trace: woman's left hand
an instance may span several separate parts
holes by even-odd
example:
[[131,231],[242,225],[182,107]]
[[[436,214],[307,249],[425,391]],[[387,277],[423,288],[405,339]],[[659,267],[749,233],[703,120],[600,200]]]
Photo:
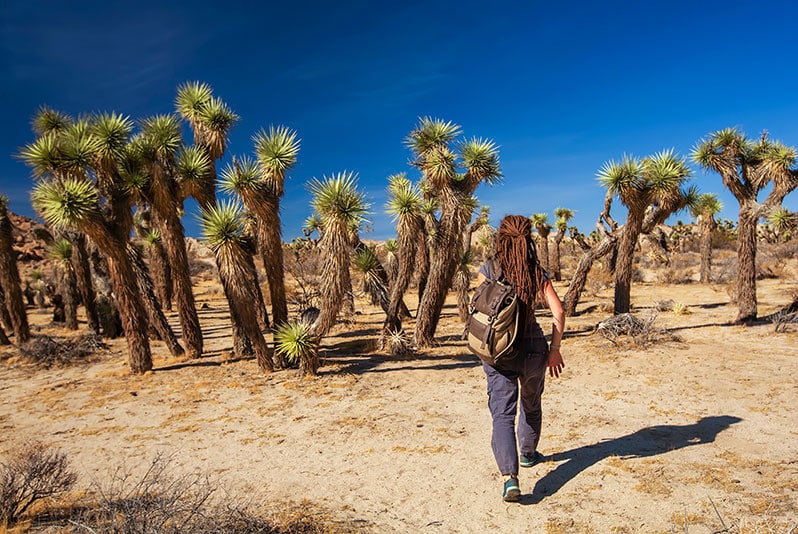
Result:
[[557,378],[559,377],[565,365],[559,348],[551,348],[549,352],[548,359],[548,365],[549,371],[551,376]]

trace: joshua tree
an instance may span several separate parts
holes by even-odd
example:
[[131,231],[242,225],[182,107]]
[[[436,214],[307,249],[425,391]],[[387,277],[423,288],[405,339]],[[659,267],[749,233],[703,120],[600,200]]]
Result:
[[699,229],[700,239],[700,282],[709,284],[711,276],[712,235],[717,225],[714,216],[721,211],[722,205],[718,198],[715,194],[705,193],[697,196],[695,203],[689,207],[692,216],[696,218]]
[[134,139],[134,147],[142,158],[146,175],[146,185],[141,189],[152,210],[154,223],[159,230],[170,262],[174,279],[174,291],[183,337],[189,358],[199,357],[203,350],[203,339],[193,294],[184,230],[180,217],[183,207],[182,196],[177,178],[177,152],[181,144],[180,123],[175,115],[158,115],[141,121],[142,134]]
[[397,226],[397,252],[398,266],[396,278],[391,288],[390,301],[384,325],[384,330],[397,331],[401,330],[401,324],[400,311],[403,297],[410,283],[416,267],[417,249],[422,236],[424,221],[420,210],[422,201],[421,193],[403,173],[389,177],[387,212],[395,219]]
[[5,305],[10,317],[17,343],[22,344],[30,339],[30,333],[16,260],[16,254],[13,249],[13,238],[12,234],[13,228],[7,209],[8,199],[0,194],[0,287],[4,292]]
[[530,219],[537,232],[539,237],[538,246],[538,255],[542,266],[545,270],[549,271],[549,242],[548,238],[552,228],[548,223],[548,217],[546,213],[534,213]]
[[50,246],[49,257],[54,263],[57,273],[57,284],[58,292],[62,295],[63,299],[65,325],[67,329],[75,330],[78,328],[77,309],[77,282],[71,259],[73,255],[72,244],[66,239],[60,238],[54,240]]
[[292,322],[281,323],[276,329],[274,335],[275,351],[288,361],[299,365],[300,376],[316,375],[319,367],[318,340],[313,331],[313,327],[305,322]]
[[251,342],[259,367],[266,372],[274,371],[274,363],[258,323],[257,310],[252,304],[257,297],[255,288],[250,282],[250,271],[248,265],[252,260],[251,245],[244,237],[240,205],[224,202],[217,206],[202,211],[202,221],[203,235],[217,256],[219,266],[225,273],[225,278],[229,281],[230,297],[229,303],[231,308],[235,308],[241,325],[245,330],[246,336]]
[[554,239],[553,255],[551,265],[555,281],[561,281],[562,277],[561,273],[560,248],[561,243],[568,229],[568,224],[574,215],[574,211],[566,208],[559,207],[554,210],[556,219],[555,226],[557,233]]
[[[756,279],[756,222],[780,206],[785,196],[798,187],[798,172],[793,167],[796,158],[795,149],[779,142],[769,140],[766,132],[756,141],[750,140],[741,132],[733,127],[712,133],[699,142],[693,151],[693,160],[707,170],[713,170],[720,174],[725,187],[731,191],[739,203],[738,241],[738,266],[737,293],[738,313],[735,323],[747,323],[757,318]],[[758,194],[772,183],[772,188],[763,203],[758,202]]]
[[308,187],[313,196],[312,206],[321,219],[323,231],[319,244],[323,257],[320,315],[316,324],[315,334],[319,340],[326,335],[334,325],[343,302],[347,288],[351,288],[351,279],[349,270],[350,256],[352,249],[350,238],[352,228],[358,227],[364,219],[368,209],[364,194],[357,189],[357,175],[349,171],[319,180],[315,178],[311,180]]
[[274,127],[270,126],[268,132],[262,130],[254,136],[255,152],[261,173],[263,188],[262,200],[257,205],[257,210],[252,206],[248,207],[258,216],[258,248],[262,258],[269,285],[273,318],[276,325],[288,321],[287,302],[285,288],[284,264],[280,212],[280,200],[283,196],[286,173],[296,165],[300,142],[296,132],[283,126]]
[[415,343],[420,347],[431,346],[444,302],[462,253],[463,232],[471,217],[473,205],[469,201],[479,184],[483,182],[490,184],[497,182],[501,178],[498,150],[493,141],[476,138],[460,142],[456,147],[451,147],[461,132],[460,127],[450,122],[423,117],[407,139],[407,143],[416,155],[413,165],[420,169],[423,175],[425,194],[429,199],[435,199],[440,207],[440,218],[432,218],[433,238],[429,276],[418,309],[415,333]]
[[681,188],[691,174],[684,159],[675,155],[672,150],[666,150],[641,160],[626,155],[621,162],[612,161],[605,163],[598,174],[599,180],[607,189],[608,193],[617,196],[628,209],[627,219],[621,230],[615,274],[615,293],[614,314],[628,313],[630,309],[630,294],[634,253],[638,238],[643,230],[646,214],[649,209],[662,210],[672,213],[687,206],[690,194]]
[[[76,122],[67,114],[42,106],[32,120],[33,128],[38,137],[37,142],[23,149],[22,158],[31,166],[37,168],[37,173],[45,173],[56,179],[60,179],[68,171],[64,168],[70,157],[64,158],[62,152],[58,148],[58,139],[67,136],[74,138],[81,129],[85,135],[89,122],[84,119]],[[99,320],[95,302],[96,296],[93,286],[85,236],[79,232],[72,231],[63,233],[72,245],[72,261],[80,294],[85,310],[89,328],[96,333],[100,332]],[[92,143],[97,143],[98,151],[107,155],[108,139],[102,137],[103,133],[114,141],[118,128],[103,128],[109,124],[119,126],[120,116],[113,115],[101,115],[94,118]],[[87,135],[83,136],[84,142],[88,140]]]
[[[37,183],[32,194],[34,207],[53,228],[73,228],[83,232],[90,237],[105,254],[119,307],[129,352],[129,366],[134,373],[144,373],[152,368],[152,362],[149,341],[147,337],[148,328],[146,311],[141,300],[136,278],[127,249],[128,237],[120,235],[115,224],[104,216],[97,184],[84,177],[72,177],[58,181],[42,180]],[[114,188],[116,193],[123,194],[119,189]]]

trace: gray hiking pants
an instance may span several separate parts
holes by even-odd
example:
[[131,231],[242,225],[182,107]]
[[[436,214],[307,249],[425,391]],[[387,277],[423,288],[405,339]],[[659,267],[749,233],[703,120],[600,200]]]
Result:
[[[482,363],[487,379],[488,403],[493,422],[491,445],[499,469],[503,475],[517,474],[519,470],[519,447],[521,454],[531,457],[536,450],[539,442],[542,422],[541,400],[548,358],[548,346],[540,328],[536,325],[532,337],[522,340],[520,354],[512,360],[503,364],[501,368]],[[518,410],[517,432],[518,448],[516,444],[516,414]]]

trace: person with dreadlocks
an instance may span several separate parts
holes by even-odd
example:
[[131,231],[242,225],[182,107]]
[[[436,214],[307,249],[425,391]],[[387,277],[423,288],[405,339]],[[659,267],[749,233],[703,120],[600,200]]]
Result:
[[[518,478],[519,467],[532,467],[545,459],[537,450],[542,422],[541,399],[547,367],[552,377],[559,377],[564,366],[560,348],[565,320],[562,304],[547,274],[541,267],[536,254],[531,232],[531,222],[526,216],[508,215],[502,221],[498,229],[494,256],[481,267],[477,280],[478,284],[501,273],[506,281],[512,284],[519,299],[522,330],[516,343],[517,356],[499,366],[483,365],[487,378],[488,402],[493,424],[491,446],[500,471],[504,478],[503,499],[508,502],[519,501],[521,494]],[[550,346],[535,316],[535,306],[538,301],[545,302],[552,313],[553,325]],[[517,430],[518,448],[516,444],[516,415],[519,411]]]

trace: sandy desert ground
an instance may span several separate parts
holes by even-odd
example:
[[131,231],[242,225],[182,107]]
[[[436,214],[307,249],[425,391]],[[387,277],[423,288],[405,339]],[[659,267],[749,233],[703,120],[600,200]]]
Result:
[[[655,324],[681,338],[643,348],[627,342],[616,347],[593,330],[608,314],[599,305],[611,300],[611,288],[586,296],[580,308],[589,312],[568,320],[563,352],[567,367],[561,379],[548,379],[544,396],[543,464],[521,471],[522,503],[505,505],[500,498],[501,484],[490,449],[490,422],[483,370],[458,339],[462,329],[453,300],[447,305],[438,333],[439,346],[407,359],[396,359],[372,350],[384,314],[360,300],[354,322],[339,325],[323,346],[323,366],[317,379],[301,379],[291,370],[264,375],[253,360],[228,362],[230,341],[225,302],[217,286],[206,282],[195,289],[206,339],[207,355],[195,361],[172,361],[161,343],[154,343],[155,372],[131,377],[124,358],[124,340],[112,340],[109,352],[94,363],[43,371],[20,362],[11,348],[4,348],[0,376],[0,458],[25,439],[38,438],[66,451],[79,476],[79,488],[108,478],[117,468],[140,474],[159,453],[169,456],[175,472],[203,471],[235,494],[266,507],[292,502],[331,513],[352,528],[366,532],[796,532],[798,521],[798,329],[778,333],[767,323],[747,327],[728,325],[736,313],[723,286],[635,283],[632,298],[635,313],[645,316],[656,302],[669,299],[687,306],[689,313],[660,312]],[[759,312],[764,316],[784,306],[798,287],[794,271],[790,277],[759,282]],[[49,323],[49,311],[29,310],[38,333],[70,335]]]

